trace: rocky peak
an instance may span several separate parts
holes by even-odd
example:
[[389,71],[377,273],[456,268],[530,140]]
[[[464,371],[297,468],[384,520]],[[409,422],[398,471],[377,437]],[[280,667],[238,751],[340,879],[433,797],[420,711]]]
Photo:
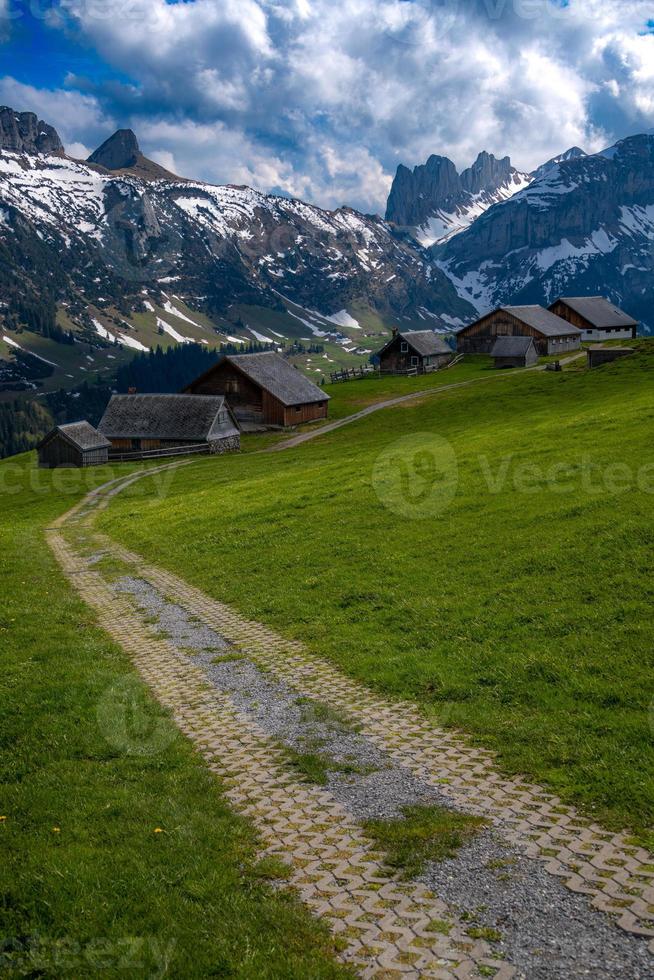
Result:
[[119,129],[91,154],[87,162],[99,165],[109,170],[121,170],[135,166],[141,155],[137,139],[132,129]]
[[482,150],[472,166],[461,173],[460,177],[462,188],[472,194],[477,194],[484,190],[492,192],[505,183],[515,171],[508,156],[498,160],[493,154]]
[[417,166],[412,170],[402,165],[398,167],[387,203],[386,219],[398,226],[406,228],[420,228],[432,217],[441,214],[459,214],[473,206],[479,206],[472,200],[483,194],[485,206],[489,206],[497,199],[505,198],[508,187],[519,187],[521,175],[513,168],[509,156],[499,159],[483,150],[472,165],[459,175],[453,162],[444,156],[431,155],[425,164]]
[[453,162],[444,156],[431,155],[425,164],[416,166],[413,170],[399,164],[387,202],[386,219],[400,226],[412,226],[421,224],[425,217],[434,207],[447,209],[453,205],[461,190],[459,177]]
[[87,163],[99,166],[108,171],[128,171],[133,175],[147,181],[151,181],[163,179],[181,181],[182,179],[173,174],[158,164],[144,156],[141,151],[135,133],[130,129],[119,129],[110,137],[88,158]]
[[0,149],[21,153],[42,153],[46,154],[63,153],[64,147],[55,129],[38,118],[36,114],[31,112],[17,112],[8,106],[0,106]]

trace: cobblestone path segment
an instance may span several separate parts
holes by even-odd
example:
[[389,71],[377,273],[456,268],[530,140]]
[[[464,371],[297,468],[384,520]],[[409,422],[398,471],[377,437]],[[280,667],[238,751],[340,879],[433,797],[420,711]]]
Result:
[[[362,727],[360,732],[421,778],[435,786],[461,809],[484,816],[500,826],[505,839],[523,848],[528,855],[539,860],[572,891],[586,894],[595,907],[614,916],[619,926],[632,934],[654,937],[654,855],[630,843],[626,834],[609,832],[591,822],[543,788],[519,777],[509,778],[498,773],[491,752],[470,746],[462,736],[436,728],[413,703],[386,700],[343,674],[331,664],[309,654],[301,643],[285,639],[261,624],[251,622],[174,575],[156,567],[103,535],[93,536],[99,545],[117,558],[134,567],[133,571],[239,648],[252,661],[270,670],[299,692],[341,710]],[[91,524],[92,510],[77,509],[85,523]],[[95,504],[106,507],[107,497],[100,493],[94,497]],[[252,814],[264,804],[247,804]],[[306,902],[315,907],[303,891]],[[649,945],[654,953],[654,938]]]
[[[616,916],[619,927],[638,935],[654,937],[654,856],[644,849],[630,844],[626,834],[609,832],[591,822],[543,788],[518,777],[508,778],[497,772],[491,752],[468,745],[462,736],[436,728],[413,703],[384,700],[325,661],[310,656],[300,643],[284,639],[267,627],[247,620],[174,575],[146,563],[138,556],[100,536],[101,544],[123,560],[136,566],[138,574],[238,647],[249,658],[268,669],[302,693],[342,711],[361,726],[361,733],[421,778],[435,786],[461,808],[500,823],[506,839],[524,848],[528,855],[543,861],[547,870],[561,879],[570,890],[588,895],[595,907]],[[654,953],[654,938],[649,947]]]
[[[193,742],[211,770],[221,778],[227,799],[255,825],[265,846],[264,855],[272,855],[292,866],[290,881],[308,907],[327,922],[342,943],[344,961],[352,965],[361,977],[385,979],[426,977],[447,980],[480,977],[480,966],[500,980],[507,980],[515,974],[511,966],[495,959],[485,941],[471,939],[444,904],[422,884],[401,881],[384,870],[382,858],[358,825],[325,789],[303,783],[290,773],[284,753],[258,726],[207,683],[203,670],[190,663],[168,641],[153,634],[128,599],[115,593],[99,574],[80,557],[57,529],[47,531],[48,542],[62,568],[86,603],[95,610],[101,627],[126,650],[142,677],[181,730]],[[444,921],[452,924],[448,935],[441,934],[432,925]]]

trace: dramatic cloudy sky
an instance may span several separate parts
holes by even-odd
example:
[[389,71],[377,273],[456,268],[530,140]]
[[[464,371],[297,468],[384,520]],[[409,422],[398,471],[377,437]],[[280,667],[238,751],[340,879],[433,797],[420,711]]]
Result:
[[397,163],[415,165],[434,152],[450,156],[461,168],[470,164],[480,149],[511,157],[518,168],[529,169],[573,144],[595,151],[626,135],[654,128],[654,4],[644,0],[194,0],[168,3],[164,0],[0,0],[0,103],[34,111],[56,126],[72,155],[86,155],[116,127],[133,127],[145,152],[176,172],[217,182],[245,183],[302,197],[331,208],[346,202],[364,210],[381,211]]

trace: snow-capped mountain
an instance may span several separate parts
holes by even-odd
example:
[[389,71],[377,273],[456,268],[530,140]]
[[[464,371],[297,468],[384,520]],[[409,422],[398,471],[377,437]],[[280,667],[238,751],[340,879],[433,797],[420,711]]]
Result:
[[509,157],[498,160],[491,154],[481,152],[472,166],[459,174],[451,160],[443,156],[431,155],[426,163],[411,170],[402,164],[398,166],[387,203],[386,219],[398,229],[404,231],[425,247],[445,242],[467,228],[492,205],[508,199],[528,185],[532,179],[531,175],[519,172],[512,165]]
[[[168,289],[211,318],[221,318],[237,303],[260,309],[284,310],[286,301],[318,313],[320,321],[338,315],[353,323],[352,306],[368,309],[373,317],[422,321],[425,315],[418,310],[437,311],[460,323],[471,310],[419,246],[398,240],[381,218],[361,214],[347,207],[331,212],[292,199],[264,194],[247,187],[217,186],[176,177],[143,156],[133,133],[121,129],[84,163],[67,157],[56,134],[30,114],[5,109],[0,111],[0,244],[4,259],[1,277],[6,320],[25,322],[27,308],[34,305],[45,320],[65,306],[68,320],[93,331],[94,310],[110,307],[126,316],[158,303]],[[50,133],[52,152],[36,152],[35,132]]]
[[532,179],[538,179],[544,176],[556,167],[560,163],[583,157],[587,155],[584,150],[576,146],[574,146],[561,154],[549,160],[537,168],[531,175]]
[[654,135],[641,135],[625,139],[601,153],[587,156],[576,153],[550,166],[524,190],[480,216],[467,230],[432,250],[436,263],[454,282],[460,295],[482,312],[502,303],[549,303],[559,295],[605,295],[643,323],[644,330],[654,333]]

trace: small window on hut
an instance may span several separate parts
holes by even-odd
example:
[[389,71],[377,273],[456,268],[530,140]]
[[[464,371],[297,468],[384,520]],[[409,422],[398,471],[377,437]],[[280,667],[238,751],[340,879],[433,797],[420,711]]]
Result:
[[302,410],[302,406],[300,405],[296,405],[295,408],[296,413],[300,413]]
[[408,352],[408,342],[404,341],[401,341],[400,350],[403,354]]
[[411,355],[411,365],[413,366],[417,366],[418,364],[418,360],[419,360],[417,356],[413,355],[412,357]]

